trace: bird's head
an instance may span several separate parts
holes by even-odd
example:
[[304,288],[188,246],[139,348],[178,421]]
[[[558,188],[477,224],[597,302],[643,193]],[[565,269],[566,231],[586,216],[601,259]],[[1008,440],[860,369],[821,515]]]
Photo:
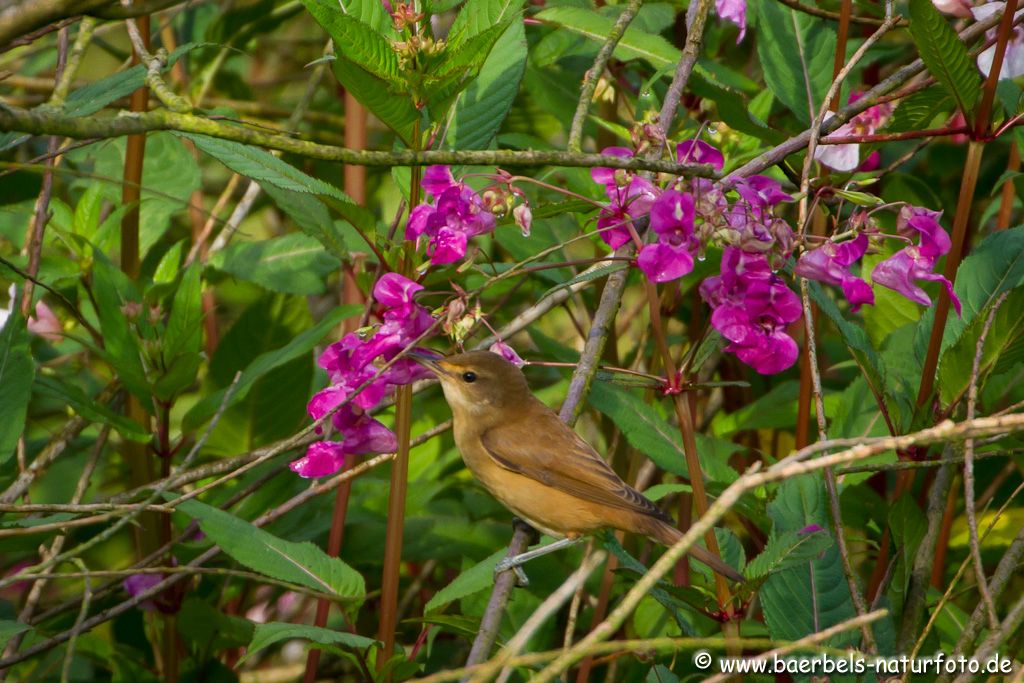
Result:
[[531,396],[525,377],[520,369],[499,355],[489,351],[473,351],[441,358],[433,358],[424,354],[410,353],[411,357],[434,373],[441,383],[445,396],[455,415],[463,414],[479,417],[499,409],[520,404]]

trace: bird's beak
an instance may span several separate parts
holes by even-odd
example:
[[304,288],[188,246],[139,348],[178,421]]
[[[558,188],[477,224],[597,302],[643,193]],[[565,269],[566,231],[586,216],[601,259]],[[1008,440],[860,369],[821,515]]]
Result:
[[439,362],[442,358],[435,357],[421,352],[411,351],[405,355],[438,375],[444,375],[449,373],[441,366]]

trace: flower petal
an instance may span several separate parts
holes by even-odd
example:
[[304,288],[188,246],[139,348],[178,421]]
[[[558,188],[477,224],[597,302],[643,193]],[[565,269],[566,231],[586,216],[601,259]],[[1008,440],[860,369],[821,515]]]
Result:
[[340,443],[332,442],[317,442],[310,445],[305,456],[290,463],[289,468],[303,478],[317,478],[331,475],[340,470],[344,464],[344,452]]

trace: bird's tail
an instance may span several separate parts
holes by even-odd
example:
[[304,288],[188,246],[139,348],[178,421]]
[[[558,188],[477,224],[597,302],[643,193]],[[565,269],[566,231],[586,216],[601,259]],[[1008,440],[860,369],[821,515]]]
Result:
[[[693,546],[687,551],[691,557],[706,565],[714,571],[731,580],[742,583],[746,580],[740,573],[704,548],[699,546]],[[652,519],[652,523],[649,528],[648,535],[655,540],[666,546],[672,546],[682,538],[683,533],[673,526],[660,520]]]

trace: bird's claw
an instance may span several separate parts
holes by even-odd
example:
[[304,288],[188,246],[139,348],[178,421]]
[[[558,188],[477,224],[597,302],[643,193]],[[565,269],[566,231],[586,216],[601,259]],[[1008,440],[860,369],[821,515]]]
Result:
[[515,558],[505,558],[496,564],[494,571],[495,580],[501,573],[512,570],[515,575],[517,581],[517,585],[521,587],[525,587],[529,585],[529,580],[521,566],[513,561]]

